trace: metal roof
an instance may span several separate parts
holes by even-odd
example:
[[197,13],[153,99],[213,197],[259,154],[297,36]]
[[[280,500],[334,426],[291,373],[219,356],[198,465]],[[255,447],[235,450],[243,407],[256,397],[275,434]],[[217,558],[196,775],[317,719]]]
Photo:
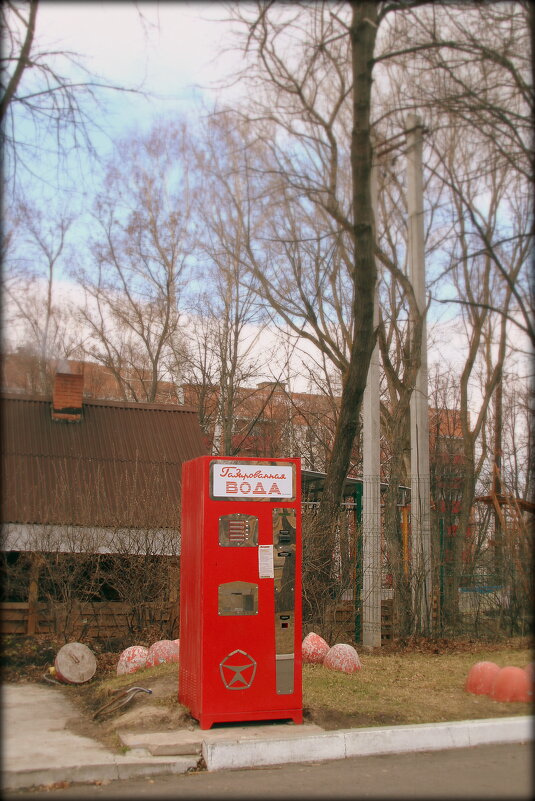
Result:
[[1,394],[2,467],[1,520],[6,523],[64,524],[107,527],[132,526],[137,528],[160,527],[178,528],[180,515],[180,483],[182,462],[207,453],[196,412],[193,408],[159,404],[154,405],[111,401],[84,401],[81,421],[77,422],[54,421],[51,416],[51,399]]

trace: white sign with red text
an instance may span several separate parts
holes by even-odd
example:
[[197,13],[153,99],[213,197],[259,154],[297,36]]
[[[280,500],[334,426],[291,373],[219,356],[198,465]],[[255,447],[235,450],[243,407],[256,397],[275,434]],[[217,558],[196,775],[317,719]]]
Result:
[[269,498],[294,499],[294,465],[242,463],[238,464],[216,462],[212,464],[212,497],[258,500]]

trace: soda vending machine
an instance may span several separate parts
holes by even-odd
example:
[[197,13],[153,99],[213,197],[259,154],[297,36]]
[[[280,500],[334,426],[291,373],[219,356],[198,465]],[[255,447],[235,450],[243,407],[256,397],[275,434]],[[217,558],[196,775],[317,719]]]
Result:
[[301,639],[301,480],[299,459],[262,459],[203,456],[184,463],[182,472],[179,693],[179,700],[199,722],[201,730],[209,728],[216,722],[286,719],[302,724]]

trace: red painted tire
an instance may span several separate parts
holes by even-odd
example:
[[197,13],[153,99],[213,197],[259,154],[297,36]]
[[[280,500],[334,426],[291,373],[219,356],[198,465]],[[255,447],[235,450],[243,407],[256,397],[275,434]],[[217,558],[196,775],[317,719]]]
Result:
[[535,694],[535,663],[533,662],[528,664],[524,669],[528,678],[528,694],[530,702],[532,702]]
[[121,654],[117,666],[117,675],[122,675],[136,672],[141,669],[145,668],[147,659],[148,649],[143,646],[136,645],[125,649]]
[[322,637],[312,632],[311,631],[304,639],[302,643],[302,659],[304,663],[318,664],[322,664],[326,655],[329,650],[329,645]]
[[170,640],[162,640],[152,644],[148,650],[146,663],[146,667],[152,667],[160,664],[171,663],[178,663],[179,659],[179,645],[176,641]]
[[474,664],[469,671],[465,684],[465,691],[475,694],[489,695],[492,689],[493,684],[500,669],[498,665],[489,661],[481,661]]
[[348,644],[336,644],[330,649],[325,657],[323,664],[326,668],[347,673],[353,673],[359,671],[362,666],[357,652],[354,647]]
[[521,668],[512,666],[508,666],[501,669],[495,679],[490,695],[493,700],[504,702],[523,702],[527,703],[531,700],[530,693],[530,684],[528,676],[525,670]]

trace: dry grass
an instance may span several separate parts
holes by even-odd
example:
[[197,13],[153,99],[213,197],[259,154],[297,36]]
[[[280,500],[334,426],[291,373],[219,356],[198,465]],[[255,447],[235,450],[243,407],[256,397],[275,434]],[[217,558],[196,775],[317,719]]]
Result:
[[[486,696],[471,695],[463,689],[470,666],[481,660],[492,661],[502,667],[508,665],[524,667],[534,660],[532,645],[526,638],[500,643],[486,644],[469,641],[425,641],[408,643],[405,647],[389,646],[369,654],[357,647],[363,667],[358,673],[349,675],[310,665],[303,665],[303,701],[306,719],[313,721],[327,729],[446,721],[532,714],[531,704],[495,702]],[[93,680],[84,685],[65,686],[64,690],[90,720],[95,711],[122,690],[134,686],[153,688],[153,696],[141,694],[126,709],[150,706],[166,707],[171,715],[181,711],[177,696],[177,665],[163,665],[123,676],[116,676],[116,665],[119,654],[98,654],[98,670]],[[4,681],[41,681],[48,655],[43,653],[42,665],[35,664],[33,651],[27,655],[30,664],[13,666],[5,670]]]
[[361,726],[391,723],[403,724],[447,721],[530,714],[534,711],[532,705],[517,702],[499,703],[486,696],[474,695],[465,691],[464,686],[469,669],[476,662],[485,660],[492,661],[502,667],[509,665],[524,667],[533,660],[533,653],[526,648],[484,649],[461,653],[373,653],[361,655],[362,670],[354,674],[345,674],[316,665],[303,665],[303,687],[304,705],[312,719],[329,724],[342,717],[351,725]]
[[[395,724],[421,723],[531,714],[532,705],[520,703],[499,703],[486,696],[473,695],[463,690],[469,668],[478,661],[489,660],[501,666],[512,665],[524,667],[534,659],[525,641],[510,642],[506,645],[444,645],[435,653],[429,647],[419,651],[415,646],[403,651],[389,651],[385,649],[369,654],[361,653],[362,670],[354,674],[345,674],[314,665],[303,665],[303,701],[306,719],[316,722],[327,729]],[[88,685],[73,690],[88,711],[93,710],[111,698],[117,692],[130,686],[161,687],[153,696],[142,696],[133,704],[177,706],[177,665],[163,665],[118,678],[113,672],[106,672]]]

